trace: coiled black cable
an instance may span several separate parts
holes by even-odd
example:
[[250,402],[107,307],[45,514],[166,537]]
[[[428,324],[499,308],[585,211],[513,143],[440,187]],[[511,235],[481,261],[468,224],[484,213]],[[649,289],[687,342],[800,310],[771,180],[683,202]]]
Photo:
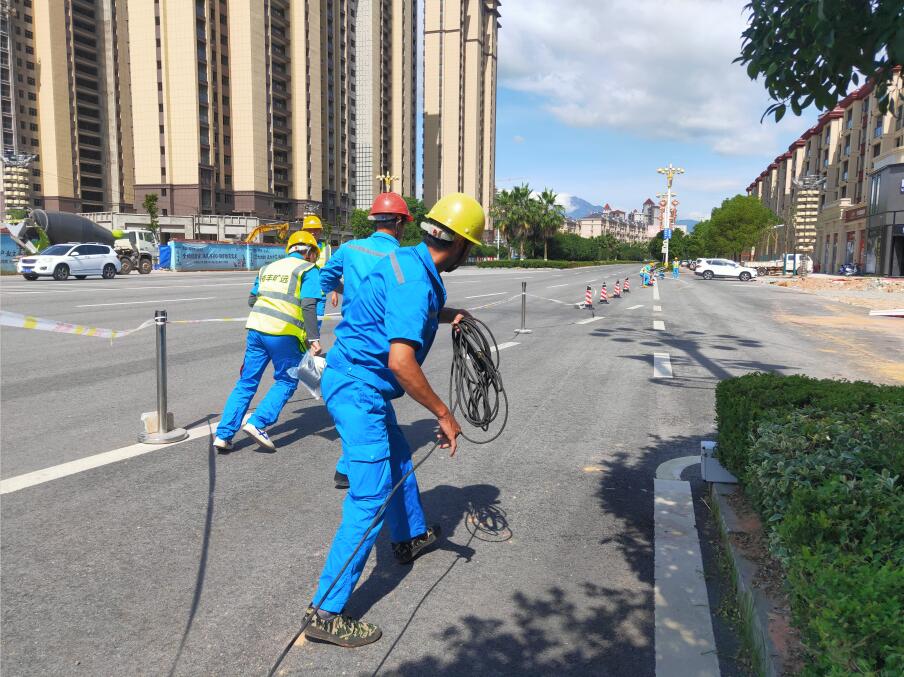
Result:
[[454,416],[459,410],[463,418],[473,426],[486,432],[499,415],[500,408],[504,408],[504,418],[499,430],[490,438],[483,440],[474,440],[463,432],[461,437],[475,444],[486,444],[498,438],[506,426],[508,415],[508,402],[499,367],[499,354],[494,336],[485,323],[473,317],[464,317],[452,332],[453,354],[450,375],[449,398]]
[[[462,432],[463,438],[476,444],[486,444],[498,438],[505,428],[508,418],[508,401],[499,370],[498,346],[492,333],[484,322],[472,317],[465,317],[452,330],[453,352],[452,365],[450,373],[449,396],[452,412],[461,411],[463,418],[472,425],[486,431],[498,416],[500,409],[504,407],[504,418],[499,430],[487,440],[473,440]],[[439,446],[440,441],[436,441],[422,458],[395,484],[360,540],[321,599],[326,599],[360,549],[375,526],[382,519],[389,502],[408,477],[424,463]],[[321,608],[318,603],[306,615],[300,628],[287,644],[268,672],[268,677],[273,677],[293,646],[309,625],[313,617]]]

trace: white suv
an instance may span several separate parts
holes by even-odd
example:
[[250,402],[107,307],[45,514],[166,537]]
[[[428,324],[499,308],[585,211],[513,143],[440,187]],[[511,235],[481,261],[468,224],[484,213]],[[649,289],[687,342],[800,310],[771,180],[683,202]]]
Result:
[[698,264],[694,272],[695,275],[702,276],[705,280],[710,280],[716,277],[735,278],[746,282],[757,276],[757,269],[743,266],[736,262],[724,259],[704,259],[698,260]]
[[17,271],[27,280],[36,280],[41,276],[52,276],[55,280],[62,281],[73,275],[78,279],[83,279],[90,275],[98,275],[106,279],[113,279],[122,267],[119,258],[111,246],[95,243],[86,244],[74,243],[52,245],[38,254],[21,257],[17,263]]

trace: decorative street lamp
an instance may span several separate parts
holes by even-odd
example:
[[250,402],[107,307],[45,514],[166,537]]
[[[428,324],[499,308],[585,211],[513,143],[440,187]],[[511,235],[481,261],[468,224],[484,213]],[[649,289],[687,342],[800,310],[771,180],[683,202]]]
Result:
[[[673,199],[672,186],[673,180],[676,175],[685,173],[684,168],[674,167],[670,162],[667,168],[658,168],[656,172],[666,176],[667,180],[666,205],[664,221],[664,233],[671,228],[670,217],[671,216],[669,206]],[[664,237],[663,244],[663,262],[665,265],[668,261],[668,242]]]
[[381,181],[384,187],[383,192],[391,192],[391,186],[393,181],[398,181],[399,177],[390,175],[388,171],[385,174],[376,176],[376,179]]

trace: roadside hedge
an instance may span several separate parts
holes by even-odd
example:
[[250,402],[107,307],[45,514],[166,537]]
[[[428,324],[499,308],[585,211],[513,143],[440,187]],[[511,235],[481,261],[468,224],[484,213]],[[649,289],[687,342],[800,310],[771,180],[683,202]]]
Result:
[[543,268],[566,269],[593,266],[619,264],[630,264],[634,263],[641,264],[641,261],[612,260],[592,261],[573,261],[553,260],[531,259],[524,259],[520,260],[507,260],[483,261],[476,264],[479,268]]
[[746,492],[763,518],[772,552],[784,565],[793,614],[810,654],[804,675],[904,675],[904,436],[904,388],[755,373],[720,383],[716,391],[720,456],[741,479]]

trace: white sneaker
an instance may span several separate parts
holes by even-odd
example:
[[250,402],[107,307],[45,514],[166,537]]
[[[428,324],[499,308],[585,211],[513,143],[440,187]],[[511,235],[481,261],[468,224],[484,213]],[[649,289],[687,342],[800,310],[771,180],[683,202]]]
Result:
[[241,429],[247,434],[256,440],[258,444],[268,450],[272,451],[276,451],[276,446],[270,439],[266,432],[249,423],[248,423]]
[[224,440],[218,437],[216,437],[213,442],[213,446],[219,450],[228,451],[233,448],[233,444],[231,440]]

